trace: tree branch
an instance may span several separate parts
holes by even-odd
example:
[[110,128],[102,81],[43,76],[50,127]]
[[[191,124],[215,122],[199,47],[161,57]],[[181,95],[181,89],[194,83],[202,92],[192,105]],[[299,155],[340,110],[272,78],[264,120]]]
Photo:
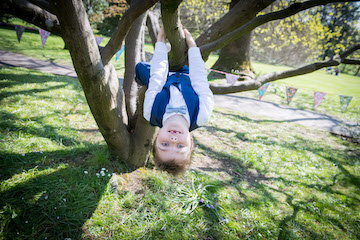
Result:
[[36,5],[45,10],[53,14],[55,14],[55,13],[51,7],[49,2],[44,0],[28,0],[35,5]]
[[[217,49],[223,48],[226,45],[247,33],[251,31],[257,27],[268,22],[276,20],[285,18],[293,15],[301,11],[317,6],[338,2],[346,2],[342,0],[311,0],[305,2],[299,3],[295,3],[284,9],[279,11],[273,12],[263,15],[261,15],[252,19],[244,25],[237,29],[210,43],[207,44],[200,47],[201,52],[204,59],[207,59],[211,52]],[[348,2],[355,2],[356,0],[345,1]]]
[[276,0],[264,0],[260,1],[246,0],[241,0],[234,6],[220,19],[216,22],[205,32],[199,36],[196,40],[198,47],[214,41],[245,24],[251,19],[255,17],[260,11],[264,9]]
[[124,14],[122,18],[116,28],[110,40],[107,44],[101,51],[101,55],[103,64],[106,65],[111,59],[116,52],[120,50],[123,41],[133,22],[143,13],[157,2],[157,0],[133,0],[130,7]]
[[340,55],[335,56],[331,59],[327,61],[313,63],[299,68],[286,71],[268,73],[257,77],[256,78],[240,82],[236,82],[235,84],[210,84],[210,87],[214,94],[223,94],[240,92],[252,90],[256,90],[265,83],[296,76],[310,73],[325,67],[333,66],[337,66],[345,60],[344,56],[348,56],[353,52],[360,49],[360,43],[351,47]]
[[21,19],[37,26],[56,35],[62,36],[62,30],[58,20],[57,16],[43,9],[38,6],[33,4],[26,0],[6,0],[1,3],[1,7],[4,11]]
[[185,40],[185,36],[183,32],[178,11],[178,7],[182,0],[178,0],[174,1],[170,0],[161,0],[161,10],[162,20],[165,30],[167,38],[171,45],[171,51],[169,55],[169,69],[174,71],[182,67],[187,59],[187,46]]
[[360,59],[348,58],[350,59],[345,59],[341,62],[344,64],[347,64],[360,65]]

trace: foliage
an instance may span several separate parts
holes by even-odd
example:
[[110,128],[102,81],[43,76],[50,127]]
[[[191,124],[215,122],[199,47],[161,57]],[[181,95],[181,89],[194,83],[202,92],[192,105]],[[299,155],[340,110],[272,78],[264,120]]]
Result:
[[108,2],[108,7],[106,7],[102,13],[102,19],[98,14],[96,21],[96,28],[98,29],[99,33],[104,35],[109,36],[111,35],[118,24],[121,17],[123,13],[127,10],[128,6],[126,0],[107,0]]
[[[284,64],[294,66],[303,64],[312,60],[321,54],[322,48],[319,42],[319,38],[325,38],[326,30],[321,23],[320,17],[309,13],[309,11],[305,11],[281,20],[278,20],[267,23],[259,27],[254,30],[254,38],[252,48],[252,53],[255,60],[268,63]],[[289,6],[293,1],[277,1],[269,6],[262,14],[275,11],[278,11]]]
[[180,8],[180,15],[182,24],[192,33],[194,37],[198,36],[206,30],[215,22],[220,19],[223,15],[227,13],[229,9],[230,0],[220,0],[222,1],[210,0],[201,1],[193,0],[186,0],[181,3]]
[[[267,23],[259,27],[254,30],[254,39],[252,49],[253,57],[258,61],[270,63],[283,64],[293,66],[297,66],[320,59],[322,60],[326,57],[331,57],[335,54],[338,54],[355,43],[359,36],[359,30],[356,29],[355,25],[359,18],[358,3],[338,3],[323,6],[318,9],[312,9],[298,13],[287,18]],[[289,6],[293,1],[284,0],[277,1],[266,9],[262,14],[270,12],[277,11]]]
[[73,79],[20,68],[1,68],[0,73],[1,84],[0,93],[0,165],[1,169],[0,202],[0,214],[1,238],[10,239],[104,239],[332,239],[355,239],[360,237],[359,227],[360,195],[358,187],[360,179],[359,146],[332,136],[328,133],[286,122],[279,122],[222,109],[215,109],[210,124],[194,132],[195,150],[192,168],[184,177],[175,178],[150,166],[132,171],[124,165],[109,160],[108,151],[91,115],[79,83]]
[[83,4],[86,12],[88,16],[90,23],[93,23],[99,21],[103,16],[102,12],[103,12],[108,5],[108,1],[104,0],[83,0]]
[[[317,11],[317,15],[320,16],[322,24],[327,28],[326,34],[324,38],[320,39],[323,46],[324,52],[319,56],[323,59],[327,59],[330,58],[339,53],[345,50],[350,46],[355,44],[355,43],[359,42],[360,30],[357,25],[360,19],[360,4],[352,2],[348,2],[344,3],[330,4],[319,7]],[[357,53],[357,57],[359,57],[359,53]]]

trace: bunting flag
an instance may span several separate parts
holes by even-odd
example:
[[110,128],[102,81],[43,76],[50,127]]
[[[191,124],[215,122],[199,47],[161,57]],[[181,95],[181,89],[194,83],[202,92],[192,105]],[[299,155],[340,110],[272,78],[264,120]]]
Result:
[[95,37],[95,38],[97,45],[100,45],[101,41],[102,43],[103,37]]
[[287,104],[291,104],[289,103],[293,100],[292,99],[296,93],[297,92],[297,88],[291,87],[286,87],[287,103]]
[[314,92],[314,103],[315,101],[314,109],[316,109],[320,104],[324,98],[326,94],[327,93],[319,92]]
[[340,99],[341,111],[344,112],[345,112],[349,104],[352,99],[352,96],[348,96],[340,95]]
[[150,62],[153,56],[153,54],[149,52],[145,51],[145,56],[146,62]]
[[225,74],[226,78],[228,84],[232,84],[236,82],[237,81],[239,77],[238,75],[230,74]]
[[25,27],[18,25],[17,26],[16,24],[15,29],[17,36],[18,42],[20,43],[22,35],[25,30]]
[[267,89],[270,84],[271,83],[267,83],[263,84],[258,90],[259,94],[259,100],[261,100],[261,99],[265,93]]
[[116,54],[116,62],[120,56],[124,51],[125,49],[125,45],[123,44],[121,48]]
[[50,34],[51,33],[42,29],[38,29],[39,33],[41,37],[41,39],[42,47],[44,48],[46,42],[48,37],[49,37]]

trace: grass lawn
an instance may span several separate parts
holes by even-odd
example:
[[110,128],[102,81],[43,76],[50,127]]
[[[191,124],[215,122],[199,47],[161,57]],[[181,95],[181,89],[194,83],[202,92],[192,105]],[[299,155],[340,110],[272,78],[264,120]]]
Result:
[[0,68],[0,164],[1,168],[0,207],[1,239],[216,239],[360,239],[360,146],[327,133],[287,122],[272,121],[223,109],[216,108],[209,124],[194,132],[195,150],[191,169],[184,177],[176,178],[158,170],[152,165],[132,171],[120,163],[111,161],[104,142],[90,113],[79,83],[74,79],[18,68]]

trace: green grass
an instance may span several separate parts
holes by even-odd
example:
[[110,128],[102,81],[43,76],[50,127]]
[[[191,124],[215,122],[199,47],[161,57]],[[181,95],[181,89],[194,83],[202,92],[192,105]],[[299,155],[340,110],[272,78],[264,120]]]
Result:
[[360,239],[360,146],[333,136],[326,132],[286,122],[268,120],[227,110],[216,108],[208,125],[194,132],[195,150],[191,169],[184,177],[176,178],[158,170],[152,165],[132,171],[122,164],[110,160],[105,144],[90,113],[79,83],[72,78],[62,77],[20,68],[0,68],[0,164],[1,168],[0,207],[1,239],[238,239]]

